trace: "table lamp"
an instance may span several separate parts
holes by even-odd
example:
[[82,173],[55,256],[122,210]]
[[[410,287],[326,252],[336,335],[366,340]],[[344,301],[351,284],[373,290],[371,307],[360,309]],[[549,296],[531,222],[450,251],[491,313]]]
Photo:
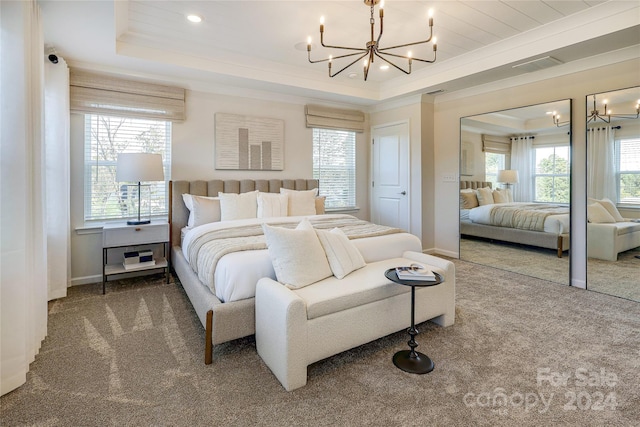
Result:
[[117,159],[116,182],[137,182],[138,192],[138,219],[126,221],[128,225],[138,225],[151,223],[150,219],[145,220],[141,220],[141,182],[156,181],[164,181],[162,158],[161,154],[143,153],[119,153]]
[[499,170],[498,172],[496,181],[500,183],[504,183],[508,189],[511,185],[519,182],[518,170]]

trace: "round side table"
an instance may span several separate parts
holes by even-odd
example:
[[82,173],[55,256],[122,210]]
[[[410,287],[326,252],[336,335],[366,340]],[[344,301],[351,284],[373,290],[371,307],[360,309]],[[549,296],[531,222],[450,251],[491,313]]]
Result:
[[393,362],[396,367],[406,372],[418,374],[424,374],[430,372],[434,369],[434,363],[428,356],[415,350],[418,345],[415,340],[415,336],[419,333],[415,326],[415,287],[421,287],[434,286],[442,283],[445,279],[438,273],[434,272],[436,279],[435,281],[403,280],[399,279],[395,269],[385,270],[385,277],[393,282],[407,286],[411,286],[411,326],[407,331],[410,337],[408,344],[411,350],[402,350],[397,352],[393,357]]

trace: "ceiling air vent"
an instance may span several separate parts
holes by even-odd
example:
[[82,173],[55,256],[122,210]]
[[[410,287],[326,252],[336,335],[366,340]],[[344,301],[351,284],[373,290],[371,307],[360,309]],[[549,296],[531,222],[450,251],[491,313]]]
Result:
[[512,68],[525,72],[530,72],[537,71],[554,66],[564,63],[557,59],[550,56],[546,56],[544,57],[525,62],[517,64],[512,66]]

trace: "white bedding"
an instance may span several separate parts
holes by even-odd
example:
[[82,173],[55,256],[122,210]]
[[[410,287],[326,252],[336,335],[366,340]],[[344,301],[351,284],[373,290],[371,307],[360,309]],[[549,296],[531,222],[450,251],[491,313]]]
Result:
[[[267,249],[234,252],[224,255],[217,263],[214,275],[216,297],[223,302],[229,302],[254,297],[257,280],[264,277],[276,278]],[[408,233],[397,233],[373,237],[365,237],[351,240],[360,251],[366,262],[373,262],[389,258],[400,257],[405,250],[422,252],[421,242],[417,237]],[[210,223],[189,230],[185,230],[182,249],[185,258],[189,260],[189,246],[194,240],[210,231],[234,227],[264,223],[275,224],[302,220],[305,216],[295,217],[266,218],[260,219],[256,218]],[[323,218],[332,217],[338,218],[350,216],[341,214],[322,215]],[[312,219],[317,216],[310,216],[306,218]]]
[[[562,234],[569,233],[570,225],[570,214],[559,214],[557,215],[550,215],[544,219],[544,232],[556,234]],[[490,213],[495,204],[490,204],[477,207],[469,210],[468,217],[471,222],[488,225],[492,225],[490,217]],[[499,204],[502,206],[514,206],[523,205],[527,203],[509,203]]]

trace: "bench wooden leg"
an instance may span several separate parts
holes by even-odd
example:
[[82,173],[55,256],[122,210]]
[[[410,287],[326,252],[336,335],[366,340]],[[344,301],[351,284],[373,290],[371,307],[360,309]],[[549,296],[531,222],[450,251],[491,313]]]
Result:
[[558,236],[557,241],[557,254],[558,258],[562,258],[563,248],[563,238],[562,236]]
[[212,364],[212,323],[213,311],[209,310],[206,314],[205,337],[205,364]]

